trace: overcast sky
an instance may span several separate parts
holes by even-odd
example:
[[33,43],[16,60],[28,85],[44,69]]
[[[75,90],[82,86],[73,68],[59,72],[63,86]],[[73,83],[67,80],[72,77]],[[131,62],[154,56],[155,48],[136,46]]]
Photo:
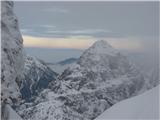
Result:
[[132,52],[151,51],[153,52],[157,50],[158,46],[158,38],[159,33],[158,29],[159,25],[159,15],[158,11],[159,7],[158,2],[15,2],[15,12],[19,19],[20,27],[24,40],[24,44],[26,48],[33,49],[46,49],[50,48],[55,49],[86,49],[97,40],[102,39],[106,40],[114,47],[121,50],[132,51]]

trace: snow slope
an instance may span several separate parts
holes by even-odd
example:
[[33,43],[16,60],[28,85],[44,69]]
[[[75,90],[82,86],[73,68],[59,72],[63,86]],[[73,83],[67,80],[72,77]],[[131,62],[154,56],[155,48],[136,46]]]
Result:
[[9,114],[8,115],[8,119],[6,120],[22,120],[22,119],[12,108],[8,105],[6,105],[6,109],[7,109]]
[[137,96],[123,101],[114,105],[114,106],[107,110],[99,116],[96,120],[102,120],[119,119],[138,119],[142,119],[144,120],[149,119],[156,120],[160,119],[159,114],[159,89],[160,85],[142,94]]

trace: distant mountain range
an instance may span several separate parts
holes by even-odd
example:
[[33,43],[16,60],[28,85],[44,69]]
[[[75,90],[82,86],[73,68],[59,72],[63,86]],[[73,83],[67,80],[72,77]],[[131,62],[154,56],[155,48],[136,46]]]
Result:
[[56,63],[45,63],[48,65],[58,65],[56,64],[64,65],[73,63],[77,61],[79,59],[77,58],[70,58],[66,59]]
[[54,71],[60,74],[72,64],[76,62],[78,59],[79,58],[68,58],[68,59],[55,63],[46,63],[47,67],[48,66]]

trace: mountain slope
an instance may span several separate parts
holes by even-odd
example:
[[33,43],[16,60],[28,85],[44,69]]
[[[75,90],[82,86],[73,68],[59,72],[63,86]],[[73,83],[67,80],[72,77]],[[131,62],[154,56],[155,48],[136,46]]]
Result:
[[43,89],[48,88],[48,86],[51,81],[55,82],[58,74],[51,70],[44,62],[39,60],[35,58],[30,56],[26,56],[25,60],[24,79],[22,83],[21,90],[22,98],[26,100],[27,101],[29,101],[33,99],[33,97],[38,96],[38,95]]
[[124,119],[151,119],[158,120],[159,118],[159,99],[159,86],[156,87],[142,94],[132,98],[128,99],[116,104],[112,107],[107,110],[101,115],[96,118],[96,120],[108,120],[115,119],[113,120]]

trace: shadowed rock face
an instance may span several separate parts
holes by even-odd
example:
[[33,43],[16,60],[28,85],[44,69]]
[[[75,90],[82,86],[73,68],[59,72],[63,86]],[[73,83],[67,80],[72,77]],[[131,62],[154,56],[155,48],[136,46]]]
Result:
[[2,102],[6,101],[6,102],[11,104],[16,101],[20,94],[19,89],[21,82],[22,78],[22,74],[24,65],[23,50],[23,42],[22,37],[20,33],[18,25],[18,21],[14,13],[13,12],[13,2],[7,1],[8,2],[2,1],[4,2],[1,2],[2,6],[1,11],[1,45],[1,54],[2,58],[1,65],[1,79],[2,89],[1,87],[2,93],[1,92],[2,98]]
[[48,86],[51,81],[55,82],[56,78],[58,74],[53,71],[48,67],[47,66],[44,62],[37,59],[33,57],[27,56],[26,55],[25,61],[24,78],[23,82],[22,83],[21,90],[22,98],[29,102],[30,100],[31,102],[34,98],[34,97],[38,96],[39,93],[46,88],[48,88]]

